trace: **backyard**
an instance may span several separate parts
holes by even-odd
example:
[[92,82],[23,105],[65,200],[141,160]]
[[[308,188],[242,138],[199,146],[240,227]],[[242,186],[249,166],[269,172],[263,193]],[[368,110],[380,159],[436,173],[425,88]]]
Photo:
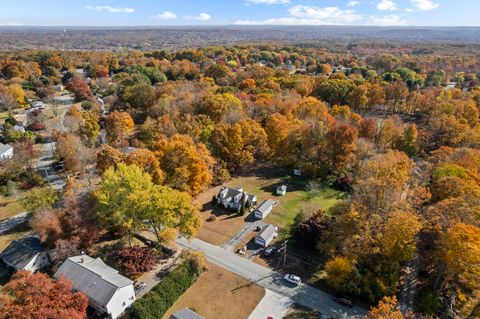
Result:
[[[278,203],[274,206],[272,211],[264,221],[277,226],[281,229],[287,229],[294,222],[295,216],[299,213],[302,208],[310,206],[316,207],[327,210],[340,201],[343,197],[343,193],[326,186],[320,187],[313,196],[307,189],[308,179],[304,177],[295,177],[291,175],[289,171],[276,168],[262,168],[241,176],[235,177],[226,184],[229,187],[240,186],[247,192],[257,196],[257,202],[260,203],[266,199],[275,199]],[[241,230],[245,223],[246,216],[228,213],[218,207],[212,207],[211,202],[213,196],[219,193],[220,187],[216,187],[208,190],[198,196],[196,202],[200,207],[201,215],[205,222],[201,230],[198,232],[197,237],[201,239],[216,245],[221,245],[226,243]],[[283,196],[276,195],[276,188],[281,185],[287,185],[287,193]],[[214,221],[205,221],[213,214],[217,217]]]
[[206,318],[231,318],[246,319],[263,297],[265,293],[265,289],[241,277],[212,264],[208,264],[208,270],[202,274],[199,278],[176,302],[162,318],[169,319],[170,315],[186,307],[191,309]]

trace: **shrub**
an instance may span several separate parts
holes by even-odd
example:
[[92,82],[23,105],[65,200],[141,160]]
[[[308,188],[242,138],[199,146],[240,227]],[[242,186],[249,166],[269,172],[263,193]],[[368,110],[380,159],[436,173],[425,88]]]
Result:
[[135,319],[153,319],[162,318],[166,312],[176,301],[197,279],[203,270],[203,266],[198,262],[198,258],[190,257],[170,273],[156,286],[142,298],[136,301],[133,305],[130,311],[130,318]]
[[153,269],[157,261],[157,255],[156,250],[148,247],[134,246],[131,247],[127,247],[118,252],[116,259],[124,274],[128,277],[132,278],[136,278],[141,273],[149,271]]

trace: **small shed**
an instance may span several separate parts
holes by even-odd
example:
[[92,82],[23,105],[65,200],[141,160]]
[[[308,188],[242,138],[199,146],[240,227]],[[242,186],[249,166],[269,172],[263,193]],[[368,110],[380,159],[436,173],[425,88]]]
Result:
[[267,247],[273,239],[275,239],[278,235],[278,228],[274,226],[269,224],[269,225],[264,226],[264,228],[256,235],[254,239],[255,243],[263,247]]
[[188,308],[183,308],[183,309],[175,313],[170,316],[170,319],[206,319],[195,312]]
[[266,199],[268,200],[263,201],[255,210],[254,214],[255,218],[262,219],[266,217],[271,211],[273,207],[277,202],[271,199]]
[[282,185],[278,187],[277,186],[276,193],[277,195],[284,196],[286,193],[287,187],[286,185]]
[[293,170],[293,174],[296,176],[301,176],[302,174],[302,169],[298,168],[294,168]]

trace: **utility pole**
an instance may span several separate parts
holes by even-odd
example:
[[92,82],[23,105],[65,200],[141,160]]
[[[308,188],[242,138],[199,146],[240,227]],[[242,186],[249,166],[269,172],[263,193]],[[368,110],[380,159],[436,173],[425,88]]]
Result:
[[283,253],[282,258],[278,261],[276,267],[274,268],[278,269],[278,266],[280,262],[281,260],[283,265],[282,267],[282,270],[286,269],[285,268],[287,253],[287,244],[288,240],[285,240],[281,247],[278,251],[278,253],[282,252]]

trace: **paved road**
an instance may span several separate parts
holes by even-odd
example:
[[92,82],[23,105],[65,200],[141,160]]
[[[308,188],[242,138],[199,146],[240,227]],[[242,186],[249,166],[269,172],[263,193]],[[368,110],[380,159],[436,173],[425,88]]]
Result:
[[367,312],[366,310],[357,306],[350,309],[342,306],[334,302],[331,295],[304,284],[295,287],[288,284],[283,281],[283,276],[279,273],[262,266],[242,257],[236,255],[221,247],[216,246],[195,238],[190,241],[181,238],[176,241],[180,246],[202,252],[206,255],[207,260],[222,267],[282,296],[288,297],[296,303],[309,308],[316,310],[325,315],[336,318],[362,318]]
[[[36,168],[37,170],[51,187],[56,190],[62,190],[66,184],[66,183],[57,173],[53,166],[54,160],[54,155],[56,144],[50,137],[49,141],[43,145],[41,155],[36,164]],[[60,131],[65,131],[64,119],[66,112],[70,109],[71,105],[65,105],[60,112],[58,122],[56,129]]]
[[0,235],[6,232],[27,221],[28,217],[27,211],[22,213],[18,214],[8,219],[1,221],[0,222]]
[[270,316],[276,319],[279,319],[284,317],[293,303],[293,302],[290,298],[277,293],[270,290],[266,288],[265,295],[257,306],[247,319],[264,319]]

